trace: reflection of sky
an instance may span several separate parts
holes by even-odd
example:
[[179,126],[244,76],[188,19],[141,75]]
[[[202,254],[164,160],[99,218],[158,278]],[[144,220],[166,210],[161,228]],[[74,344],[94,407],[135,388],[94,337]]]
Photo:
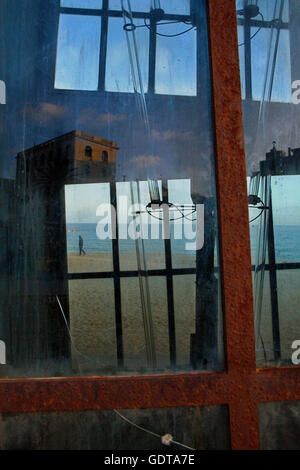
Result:
[[[97,183],[93,184],[87,184],[65,185],[66,219],[67,223],[93,223],[98,222],[99,218],[96,214],[97,207],[101,204],[110,204],[109,183]],[[183,204],[192,205],[192,200],[190,194],[191,189],[190,180],[178,180],[168,180],[169,201],[174,204]],[[128,208],[133,204],[138,203],[136,187],[136,182],[133,182],[133,195],[134,199],[132,202],[131,191],[131,184],[128,182],[121,182],[117,184],[117,192],[118,198],[123,197],[127,197]],[[147,205],[150,201],[148,181],[139,181],[140,200],[140,204]],[[160,192],[161,197],[161,182],[159,182]]]
[[[167,13],[174,14],[189,14],[190,10],[190,0],[160,0],[160,4],[162,9]],[[149,12],[151,4],[151,0],[130,0],[131,11],[142,12]],[[121,9],[121,0],[109,0],[109,5],[110,9],[114,9],[119,10]],[[125,8],[127,4],[127,0],[125,2]]]
[[[96,214],[96,210],[99,204],[110,204],[109,183],[97,183],[95,184],[67,185],[65,188],[66,206],[66,213],[67,223],[93,223],[98,221]],[[289,175],[272,177],[272,194],[274,225],[300,225],[300,175]],[[168,180],[169,203],[178,204],[192,205],[190,180],[182,179]],[[123,196],[127,196],[129,207],[132,203],[131,198],[130,182],[125,183],[117,183],[117,187],[118,197]],[[148,185],[148,181],[140,181],[140,199],[141,203],[146,205],[150,201]],[[259,213],[257,209],[250,209],[250,219]],[[134,194],[136,194],[136,183],[134,183]],[[259,219],[253,223],[258,225]],[[134,204],[138,201],[134,199]],[[160,194],[161,192],[161,183],[160,185]],[[249,177],[247,180],[249,185]]]
[[[257,4],[263,16],[266,21],[272,20],[274,17],[277,18],[279,15],[281,0],[257,0]],[[283,21],[288,21],[289,17],[289,13],[288,0],[284,0],[283,14],[282,17]],[[236,0],[236,6],[237,10],[243,9],[245,4],[245,0]],[[248,1],[249,4],[253,3],[253,1]],[[275,16],[274,15],[275,11]]]
[[[300,226],[300,175],[284,175],[279,176],[272,176],[271,182],[273,214],[274,225],[283,225]],[[258,209],[249,209],[249,218],[252,219],[259,213]],[[256,225],[260,223],[259,217],[252,225]],[[249,191],[250,178],[248,176],[247,181]]]
[[[195,96],[197,92],[196,87],[196,31],[194,29],[178,37],[167,37],[157,36],[156,74],[156,79],[155,92],[161,94],[169,94],[188,95]],[[180,23],[169,25],[162,25],[157,29],[164,34],[177,34],[188,29],[187,25]]]
[[[274,77],[274,81],[272,91],[272,101],[289,102],[291,101],[291,70],[290,57],[289,36],[289,32],[285,30],[280,32],[280,35]],[[252,82],[253,98],[261,100],[268,56],[269,44],[271,33],[270,29],[263,28],[252,40],[252,52],[253,56],[252,67]],[[276,31],[274,31],[271,52],[271,64],[270,71],[271,71],[274,53]],[[270,87],[270,73],[268,75],[267,88],[267,94]],[[255,32],[255,27],[251,33]]]
[[[61,89],[97,90],[98,86],[101,22],[100,17],[60,14],[57,54],[55,87]],[[139,76],[137,69],[139,64],[144,90],[147,91],[148,83],[149,53],[149,30],[145,27],[138,27],[134,32],[128,33],[129,51],[122,18],[109,18],[106,65],[105,87],[106,91],[123,92],[134,92],[129,50],[133,58],[132,65],[135,71],[135,77]],[[194,29],[180,36],[170,37],[157,36],[155,91],[159,94],[181,95],[196,96],[196,31]],[[191,26],[183,23],[178,23],[169,25],[158,25],[158,32],[162,34],[175,35],[188,30]],[[174,12],[181,10],[186,13],[186,8],[179,8],[179,2],[174,2]],[[137,46],[138,60],[136,60],[134,52],[134,35]],[[136,26],[143,26],[143,20],[134,18]],[[168,3],[169,11],[172,5]]]
[[[143,12],[148,12],[150,8],[150,0],[130,0],[130,4],[131,8],[132,11]],[[109,0],[109,8],[113,10],[121,10],[121,0]],[[127,6],[127,0],[123,2],[126,9]]]
[[61,6],[63,7],[78,8],[97,9],[101,9],[102,7],[102,0],[61,0]]
[[[109,20],[107,53],[106,72],[105,89],[108,91],[134,92],[133,86],[126,38],[126,34],[123,28],[124,22],[122,18],[110,18]],[[144,90],[147,91],[148,81],[149,31],[145,28],[137,28],[135,31],[135,36],[138,50],[140,70],[141,71]],[[143,21],[135,19],[135,24],[138,25]]]
[[[281,0],[258,0],[258,5],[262,14],[264,18],[264,19],[268,21],[273,19],[274,18],[279,18],[279,14],[280,10]],[[282,20],[286,22],[289,20],[289,9],[288,5],[289,1],[288,0],[284,0],[284,5],[283,9]]]
[[100,34],[101,24],[100,17],[95,16],[65,15],[60,15],[57,53],[55,87],[58,88],[90,90],[97,90],[98,86],[99,54],[100,54]]
[[300,225],[300,175],[289,175],[285,176],[276,176],[272,177],[272,195],[274,219],[274,225]]
[[109,204],[110,202],[110,191],[108,183],[96,183],[94,184],[69,185],[65,185],[66,218],[67,223],[92,223],[97,221],[96,214],[96,210],[99,205],[104,203]]
[[[251,29],[251,37],[257,32],[251,41],[252,65],[251,75],[252,73],[252,92],[254,100],[261,100],[263,93],[265,76],[267,72],[268,55],[270,47],[270,64],[268,74],[265,99],[268,99],[268,93],[270,86],[270,78],[273,60],[276,37],[276,29],[274,29],[273,36],[271,36],[271,28],[262,28],[259,32],[256,26]],[[291,72],[290,53],[289,32],[286,30],[281,30],[279,40],[271,99],[272,101],[287,102],[291,102]],[[279,17],[279,8],[282,1],[274,0],[259,0],[258,5],[265,20],[271,20]],[[245,50],[244,46],[240,45],[239,50],[242,90],[242,97],[245,98],[245,62],[244,58]],[[238,26],[238,40],[239,44],[244,44],[244,30],[243,26]],[[283,20],[288,22],[288,1],[284,1]],[[237,9],[243,9],[244,0],[237,0]],[[276,7],[274,16],[274,7]],[[272,37],[271,48],[270,41]],[[261,19],[258,15],[257,19]]]

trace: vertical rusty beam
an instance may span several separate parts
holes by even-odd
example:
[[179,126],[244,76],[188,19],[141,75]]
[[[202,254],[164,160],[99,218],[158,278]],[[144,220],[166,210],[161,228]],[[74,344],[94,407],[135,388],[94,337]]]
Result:
[[208,23],[210,47],[213,105],[215,134],[216,168],[220,246],[226,354],[228,373],[234,378],[230,408],[231,445],[233,449],[259,449],[257,403],[251,399],[251,378],[255,373],[255,352],[250,245],[245,159],[244,152],[242,110],[241,104],[240,81],[235,0],[208,0]]

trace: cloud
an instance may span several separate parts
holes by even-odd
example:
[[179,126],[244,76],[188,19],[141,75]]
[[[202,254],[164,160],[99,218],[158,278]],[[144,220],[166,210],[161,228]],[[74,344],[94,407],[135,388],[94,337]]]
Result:
[[128,119],[126,115],[117,113],[115,114],[109,112],[105,113],[99,113],[96,111],[89,108],[82,110],[78,118],[79,124],[82,125],[91,125],[91,124],[99,126],[107,125],[111,125],[117,123],[123,122]]
[[64,106],[58,105],[51,103],[47,102],[45,102],[40,104],[40,111],[45,114],[54,118],[57,118],[61,116],[65,113],[66,109]]
[[140,168],[146,168],[154,166],[161,164],[162,160],[163,159],[159,156],[149,155],[137,155],[139,156],[132,157],[129,161],[128,163],[133,164]]
[[192,131],[178,132],[179,131],[170,130],[162,131],[156,130],[154,129],[151,134],[153,138],[160,141],[160,142],[175,139],[182,139],[189,138],[193,135]]
[[26,111],[30,114],[33,121],[38,122],[45,120],[62,118],[65,113],[66,113],[66,109],[64,106],[58,105],[48,102],[42,102],[37,106],[29,106]]

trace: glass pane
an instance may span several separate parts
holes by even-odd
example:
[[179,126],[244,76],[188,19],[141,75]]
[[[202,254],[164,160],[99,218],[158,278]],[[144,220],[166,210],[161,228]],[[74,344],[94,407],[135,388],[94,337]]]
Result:
[[102,7],[102,0],[61,0],[61,6],[64,7],[77,8],[96,9],[101,9]]
[[188,0],[162,0],[160,1],[161,7],[165,12],[165,13],[188,15],[190,14],[190,1]]
[[251,1],[245,0],[236,0],[236,5],[238,13],[239,12],[244,9],[245,5],[249,4],[252,5],[257,5],[259,8],[259,16],[266,21],[270,21],[281,18],[283,22],[289,21],[289,5],[288,1],[284,0],[283,2],[276,0],[249,0]]
[[[170,37],[159,35],[157,39],[156,74],[155,91],[160,94],[175,95],[180,95],[195,96],[197,92],[196,67],[196,30],[192,27],[183,23],[176,23],[168,25],[158,25],[158,34],[169,35]],[[185,31],[187,32],[180,36],[176,36]]]
[[60,89],[97,90],[98,86],[99,63],[100,45],[100,31],[101,27],[100,18],[91,16],[69,15],[60,15],[57,48],[57,54],[55,80],[55,88]]
[[259,405],[259,416],[260,434],[261,450],[300,450],[299,436],[300,430],[300,402],[275,402],[273,403],[263,403]]
[[244,43],[244,30],[243,26],[238,26],[238,37],[239,57],[240,66],[241,82],[241,87],[242,99],[245,99],[245,62]]
[[[169,347],[168,314],[167,307],[166,283],[164,277],[156,277],[144,276],[143,280],[135,278],[131,279],[122,279],[121,284],[121,290],[123,293],[123,331],[124,353],[125,370],[130,371],[134,370],[140,372],[157,370],[163,373],[170,371]],[[150,292],[156,292],[155,296],[147,294]]]
[[[100,11],[94,15],[60,13],[56,8],[45,8],[45,0],[37,0],[17,8],[9,8],[6,2],[0,4],[5,26],[0,31],[0,54],[10,66],[4,70],[9,105],[0,107],[3,121],[0,149],[2,178],[0,182],[1,200],[11,205],[8,212],[3,212],[0,258],[5,266],[0,295],[0,340],[6,344],[6,365],[1,365],[0,372],[3,377],[93,374],[124,374],[219,370],[224,368],[217,204],[209,54],[205,0],[194,2],[195,27],[184,17],[177,23],[157,25],[157,35],[149,31],[149,18],[118,14],[110,16]],[[164,6],[177,11],[186,4],[175,2]],[[132,26],[124,29],[124,21]]]
[[[134,92],[135,86],[133,80],[133,74],[131,66],[131,56],[127,48],[127,42],[128,38],[124,29],[123,30],[124,22],[122,18],[109,18],[108,39],[106,71],[105,88],[107,91],[124,92]],[[144,92],[146,92],[148,87],[148,66],[149,44],[149,31],[145,28],[138,28],[130,34],[134,34],[134,38],[130,37],[129,40],[134,39],[130,47],[137,48],[137,53],[139,58],[139,62],[137,68],[140,74]],[[134,19],[136,26],[143,24],[142,20]]]
[[[68,272],[73,273],[86,272],[113,271],[112,255],[112,240],[105,233],[106,226],[110,221],[110,188],[109,183],[66,185],[65,190],[66,219],[67,239],[68,267]],[[103,204],[103,211],[97,213],[98,207]]]
[[[289,31],[281,31],[279,38],[276,63],[274,71],[272,70],[268,74],[266,84],[265,81],[266,66],[265,59],[268,55],[270,42],[271,42],[271,55],[273,56],[275,53],[276,42],[272,36],[272,30],[263,28],[252,40],[252,52],[253,56],[252,69],[252,85],[253,99],[257,100],[261,100],[264,89],[268,90],[272,90],[271,97],[271,101],[286,102],[291,102],[291,92],[290,88],[291,84],[291,77],[290,73],[291,69],[290,58]],[[255,28],[251,28],[252,34],[255,34]],[[282,72],[283,68],[285,71],[284,75]]]
[[172,264],[174,268],[195,268],[195,245],[196,221],[195,212],[193,206],[193,202],[191,198],[191,180],[172,180],[168,182],[168,188],[169,200],[172,201],[173,206],[170,212],[171,245],[172,249]]
[[[148,212],[146,207],[149,202],[149,197],[148,182],[144,181],[139,181],[138,185],[127,182],[123,182],[117,183],[119,240],[120,260],[120,266],[122,270],[138,270],[138,264],[143,266],[145,270],[165,268],[165,261],[164,242],[162,238],[163,224],[160,215],[158,217]],[[126,214],[126,219],[123,215]]]
[[289,2],[285,0],[285,1],[281,2],[276,0],[258,0],[257,4],[258,4],[261,13],[266,21],[270,21],[274,19],[280,18],[285,22],[289,20]]
[[[175,14],[190,15],[190,0],[130,0],[130,5],[132,12],[149,12],[151,8],[159,8],[163,9],[166,14]],[[109,0],[109,9],[121,10],[121,0]],[[127,1],[123,2],[126,8],[128,5]]]
[[[252,258],[255,316],[257,359],[259,365],[293,365],[293,346],[300,336],[299,283],[298,272],[299,266],[299,229],[300,225],[299,188],[300,169],[299,158],[300,154],[298,132],[300,114],[298,104],[299,52],[298,42],[300,13],[298,3],[286,0],[276,2],[261,0],[257,2],[258,10],[252,14],[237,1],[241,77],[243,88],[243,109],[249,201],[249,215]],[[261,24],[263,18],[270,22]]]
[[[118,451],[127,450],[152,450],[150,463],[154,465],[157,461],[157,450],[161,456],[160,464],[164,463],[163,458],[166,451],[170,454],[177,452],[180,458],[180,453],[189,454],[188,450],[183,445],[189,448],[199,450],[229,449],[229,423],[228,410],[226,406],[220,406],[124,410],[60,412],[17,414],[0,414],[0,450],[114,450]],[[161,437],[167,434],[171,434],[176,442],[166,446],[161,441]],[[103,454],[103,460],[109,458],[106,463],[112,463],[112,454]],[[147,453],[143,453],[142,459],[148,458]],[[122,465],[128,465],[128,460]]]
[[103,374],[103,372],[114,373],[117,371],[117,358],[115,317],[114,288],[112,279],[83,279],[69,281],[70,328],[72,361],[71,362],[72,374],[93,373],[96,371]]

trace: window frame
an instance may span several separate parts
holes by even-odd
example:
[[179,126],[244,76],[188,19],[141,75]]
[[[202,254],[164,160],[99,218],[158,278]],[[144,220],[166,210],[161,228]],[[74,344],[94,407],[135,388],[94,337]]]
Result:
[[[244,31],[244,39],[243,46],[238,47],[244,47],[244,65],[243,70],[245,81],[245,95],[244,99],[248,101],[259,101],[259,98],[253,98],[252,87],[252,74],[253,70],[252,63],[253,56],[252,55],[251,32],[252,28],[263,29],[269,29],[273,26],[274,20],[266,20],[254,18],[249,19],[245,17],[238,17],[237,22],[238,26],[242,26]],[[289,22],[282,21],[275,26],[276,30],[285,31],[285,30],[289,31]],[[278,102],[278,100],[273,100],[271,95],[271,102]],[[250,72],[246,73],[247,69]],[[245,38],[248,37],[248,40]]]
[[[226,369],[220,372],[201,372],[140,376],[59,377],[20,379],[0,379],[0,413],[23,413],[36,412],[148,408],[229,405],[231,449],[259,449],[259,437],[258,404],[264,402],[300,400],[300,366],[268,368],[256,368],[254,325],[247,191],[243,135],[242,104],[241,100],[235,0],[208,0],[208,19],[214,123],[221,270],[222,284],[222,297],[225,333]],[[232,230],[236,226],[240,230]]]

